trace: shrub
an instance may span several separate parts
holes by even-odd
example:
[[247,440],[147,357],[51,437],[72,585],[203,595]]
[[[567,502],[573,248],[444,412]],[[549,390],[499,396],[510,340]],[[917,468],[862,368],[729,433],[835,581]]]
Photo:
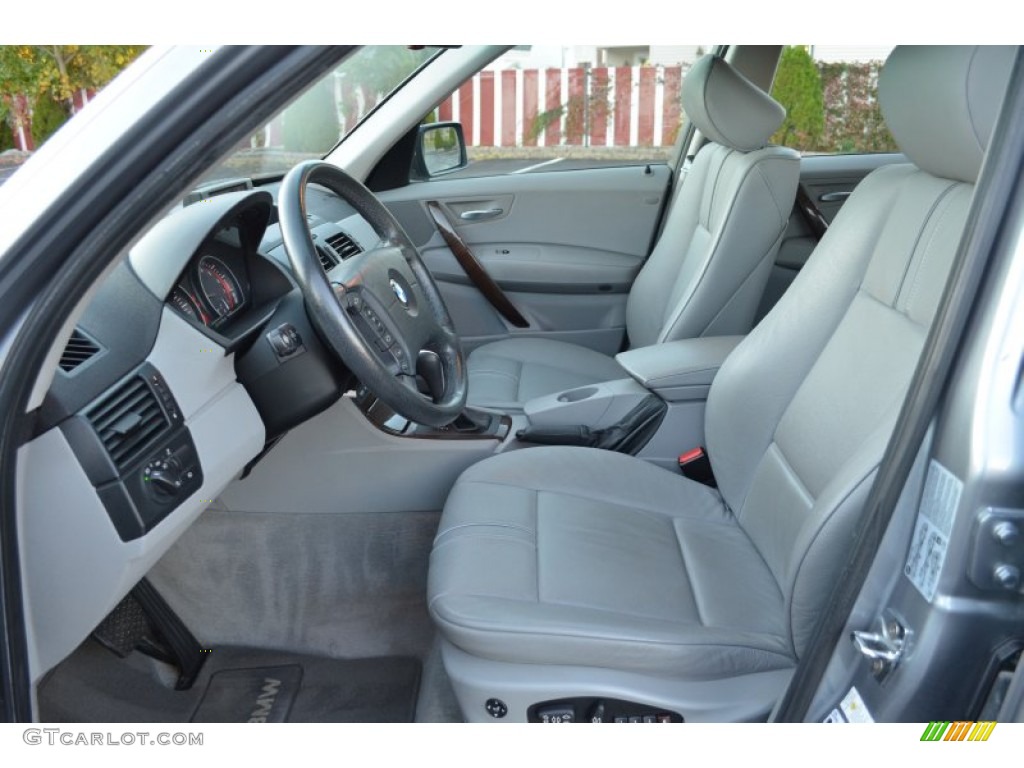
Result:
[[35,145],[37,148],[62,126],[69,116],[64,104],[53,100],[44,94],[37,98],[33,107],[31,128]]
[[819,69],[805,46],[786,46],[781,55],[771,94],[786,110],[786,116],[781,126],[771,139],[775,143],[790,146],[805,150],[815,147],[820,143],[824,128],[824,95]]

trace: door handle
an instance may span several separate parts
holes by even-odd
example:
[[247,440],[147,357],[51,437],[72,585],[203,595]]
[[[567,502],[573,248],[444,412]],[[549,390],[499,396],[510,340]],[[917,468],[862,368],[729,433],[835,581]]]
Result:
[[474,210],[465,211],[460,214],[460,219],[470,221],[479,221],[497,217],[504,213],[503,208],[492,208],[488,209]]
[[819,196],[819,202],[836,202],[844,200],[851,195],[851,191],[836,191],[834,192],[826,193]]

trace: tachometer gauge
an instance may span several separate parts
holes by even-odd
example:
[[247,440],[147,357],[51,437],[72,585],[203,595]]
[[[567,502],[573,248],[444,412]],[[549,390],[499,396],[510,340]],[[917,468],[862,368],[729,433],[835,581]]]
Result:
[[204,311],[197,300],[186,290],[179,286],[173,289],[170,298],[171,304],[183,314],[204,325],[208,325],[210,319]]
[[242,304],[243,298],[239,283],[231,271],[220,259],[210,256],[204,256],[199,263],[199,281],[201,289],[210,306],[219,319],[233,313]]

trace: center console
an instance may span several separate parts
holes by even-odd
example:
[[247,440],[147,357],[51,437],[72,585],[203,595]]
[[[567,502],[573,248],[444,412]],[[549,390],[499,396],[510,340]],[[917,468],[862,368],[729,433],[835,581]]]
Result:
[[673,341],[618,353],[616,358],[627,377],[569,389],[526,401],[521,414],[506,414],[468,407],[455,423],[441,429],[419,426],[400,416],[364,388],[358,388],[354,401],[367,420],[382,432],[398,437],[441,440],[496,440],[495,452],[537,445],[569,445],[595,447],[629,453],[665,467],[676,468],[680,452],[703,445],[705,403],[717,371],[744,336],[720,336]]
[[[596,441],[595,434],[644,430],[616,443],[630,447],[627,451],[661,466],[674,467],[682,450],[703,445],[704,408],[713,379],[726,358],[741,340],[742,335],[688,339],[639,348],[618,354],[616,360],[630,377],[571,389],[528,401],[524,406],[524,415],[529,427],[519,431],[519,439],[534,443],[608,446]],[[652,423],[655,402],[659,409],[657,423]]]
[[389,435],[423,439],[504,440],[510,432],[514,420],[508,415],[466,407],[456,420],[447,426],[437,428],[415,423],[398,414],[365,386],[359,386],[355,392],[354,402],[370,423]]

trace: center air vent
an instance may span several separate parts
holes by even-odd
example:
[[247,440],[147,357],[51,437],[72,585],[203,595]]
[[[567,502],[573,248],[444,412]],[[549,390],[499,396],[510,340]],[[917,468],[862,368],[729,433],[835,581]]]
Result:
[[338,262],[332,254],[325,248],[316,245],[316,251],[321,265],[325,272],[329,272]]
[[100,351],[100,347],[80,330],[76,328],[69,339],[60,359],[59,366],[66,373],[70,373],[90,359]]
[[141,376],[134,376],[89,410],[86,414],[115,465],[120,469],[129,466],[159,436],[166,432],[171,425],[152,389]]
[[326,242],[337,254],[341,260],[346,260],[351,257],[358,254],[363,250],[353,239],[343,232],[341,232],[326,238]]

